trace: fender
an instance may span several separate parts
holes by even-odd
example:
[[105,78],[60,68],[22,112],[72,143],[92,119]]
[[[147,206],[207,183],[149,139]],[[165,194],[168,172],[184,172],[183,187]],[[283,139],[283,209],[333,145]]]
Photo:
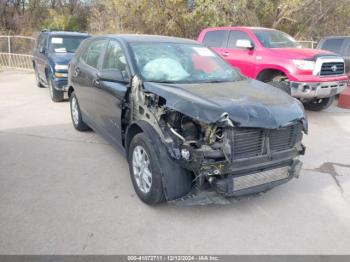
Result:
[[260,68],[257,72],[254,77],[254,79],[258,79],[259,75],[266,70],[276,70],[280,71],[286,75],[289,80],[291,76],[292,77],[290,72],[286,68],[276,65],[264,65],[264,67]]
[[[185,195],[191,191],[192,187],[192,177],[190,172],[184,169],[179,165],[172,159],[167,151],[166,146],[162,142],[157,130],[152,126],[148,123],[142,120],[134,122],[129,127],[136,125],[145,133],[147,137],[150,141],[161,163],[160,167],[161,169],[162,180],[164,191],[165,196],[167,201],[174,200]],[[130,128],[128,128],[126,135],[126,146],[125,144],[127,155],[128,153],[128,144],[130,132]],[[166,171],[164,167],[168,167]]]

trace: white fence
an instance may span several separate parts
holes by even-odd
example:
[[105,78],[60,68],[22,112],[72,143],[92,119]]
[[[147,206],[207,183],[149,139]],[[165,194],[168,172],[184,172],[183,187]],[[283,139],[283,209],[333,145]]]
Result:
[[[36,40],[32,37],[24,36],[0,36],[0,68],[17,69],[29,70],[33,70],[32,61],[32,51]],[[314,48],[316,47],[317,42],[313,41],[298,41],[303,47]]]
[[34,38],[25,36],[0,36],[0,68],[15,69],[29,70],[33,70],[32,61],[32,56],[31,54],[34,46],[35,40]]
[[316,48],[317,44],[317,42],[315,41],[298,41],[298,44],[299,42],[301,46],[305,48],[312,48],[312,49]]

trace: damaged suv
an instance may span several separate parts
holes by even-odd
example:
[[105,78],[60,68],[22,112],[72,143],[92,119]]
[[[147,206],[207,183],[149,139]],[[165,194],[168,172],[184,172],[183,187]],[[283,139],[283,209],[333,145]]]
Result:
[[114,146],[124,148],[127,156],[133,185],[138,196],[147,204],[155,204],[165,200],[173,200],[205,190],[215,190],[226,197],[239,196],[261,192],[288,181],[299,174],[302,164],[298,159],[299,155],[304,154],[305,148],[302,144],[302,134],[307,132],[307,122],[302,104],[284,92],[264,83],[243,76],[212,51],[192,40],[168,37],[140,35],[111,35],[88,38],[80,47],[69,66],[69,92],[72,122],[75,128],[81,131],[91,128],[100,134]]

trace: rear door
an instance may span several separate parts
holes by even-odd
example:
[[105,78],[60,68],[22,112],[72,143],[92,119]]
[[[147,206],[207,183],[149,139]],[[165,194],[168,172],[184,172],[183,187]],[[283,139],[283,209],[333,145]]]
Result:
[[75,90],[81,111],[83,112],[84,117],[88,118],[88,122],[93,122],[93,124],[96,124],[98,114],[96,111],[96,86],[98,82],[98,68],[100,68],[102,59],[102,55],[107,44],[107,39],[97,39],[90,42],[86,48],[82,52],[74,68],[72,68],[73,72],[73,78],[72,80],[75,84]]
[[122,112],[123,101],[125,97],[128,87],[129,74],[130,70],[127,64],[125,53],[120,44],[117,40],[110,40],[107,47],[102,64],[101,73],[102,75],[104,71],[120,71],[125,80],[126,81],[113,81],[100,79],[99,83],[96,87],[96,111],[98,112],[97,121],[98,125],[102,127],[107,132],[108,136],[120,145],[122,140],[121,138]]
[[233,66],[240,69],[241,73],[248,77],[253,77],[255,73],[256,53],[256,49],[247,49],[241,48],[236,45],[239,40],[249,40],[254,46],[255,44],[251,38],[246,32],[238,30],[230,30],[226,47],[221,49],[221,56]]

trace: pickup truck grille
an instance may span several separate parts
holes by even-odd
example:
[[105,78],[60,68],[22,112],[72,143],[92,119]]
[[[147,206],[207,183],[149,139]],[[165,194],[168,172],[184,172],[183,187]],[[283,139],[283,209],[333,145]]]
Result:
[[345,70],[345,67],[343,62],[326,62],[322,64],[320,74],[321,76],[325,76],[340,75],[344,74]]
[[301,133],[301,128],[299,124],[285,127],[278,129],[267,129],[245,128],[232,129],[232,156],[234,160],[252,157],[268,155],[269,151],[272,153],[287,150],[293,148],[299,137]]

